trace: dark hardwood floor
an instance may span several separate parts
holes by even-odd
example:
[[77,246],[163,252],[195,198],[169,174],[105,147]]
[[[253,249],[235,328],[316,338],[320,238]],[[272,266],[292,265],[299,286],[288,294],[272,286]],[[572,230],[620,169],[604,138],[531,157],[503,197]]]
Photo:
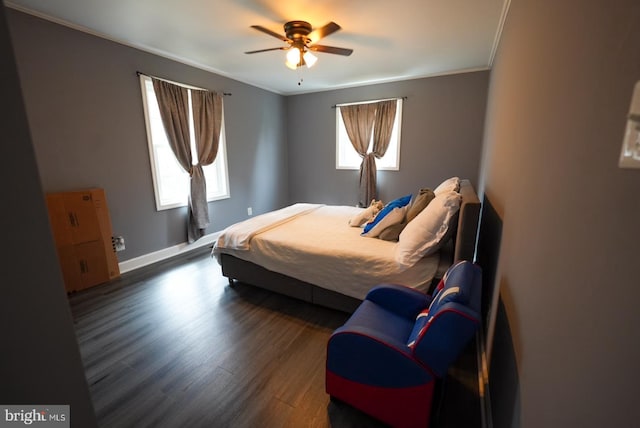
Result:
[[[344,323],[348,314],[313,305],[243,284],[230,285],[221,274],[219,264],[204,251],[196,254],[135,271],[107,284],[70,295],[69,299],[88,383],[100,427],[380,427],[385,426],[343,403],[330,401],[324,389],[326,343],[332,331]],[[442,417],[434,426],[460,426],[451,418],[462,411],[475,414],[475,410],[465,403],[465,409],[439,405],[435,408]]]

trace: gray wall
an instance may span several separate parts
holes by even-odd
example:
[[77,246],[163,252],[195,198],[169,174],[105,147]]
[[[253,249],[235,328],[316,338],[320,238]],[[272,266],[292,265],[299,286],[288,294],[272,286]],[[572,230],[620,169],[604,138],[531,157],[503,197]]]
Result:
[[[564,0],[512,0],[490,82],[482,166],[482,187],[502,220],[502,241],[496,274],[517,368],[510,383],[517,398],[495,404],[494,427],[619,427],[638,426],[638,362],[640,358],[640,321],[638,275],[640,200],[640,170],[622,170],[617,166],[632,89],[640,74],[640,3],[636,0]],[[505,378],[499,367],[491,375]]]
[[289,156],[289,185],[290,199],[295,202],[299,201],[353,205],[357,205],[359,170],[335,170],[335,109],[331,108],[335,104],[376,99],[407,96],[403,108],[400,171],[378,171],[378,183],[379,197],[385,202],[408,193],[416,193],[422,187],[435,187],[444,179],[454,174],[470,179],[475,186],[478,182],[479,164],[489,75],[488,71],[476,72],[368,86],[287,97]]
[[51,233],[26,116],[6,21],[4,4],[0,6],[0,91],[2,98],[0,105],[0,124],[2,131],[0,155],[4,162],[0,172],[0,180],[6,185],[0,186],[0,197],[3,202],[2,216],[4,253],[1,261],[2,281],[0,288],[0,325],[2,329],[0,351],[0,405],[24,405],[61,404],[70,405],[72,426],[93,427],[97,426],[74,333],[71,315],[68,305]]
[[14,10],[8,10],[8,21],[14,44],[20,77],[43,187],[48,192],[94,186],[106,189],[114,233],[125,237],[127,249],[118,254],[121,261],[186,242],[186,208],[156,212],[141,95],[137,71],[218,91],[231,92],[233,96],[225,97],[225,110],[228,162],[231,198],[209,203],[211,222],[208,233],[220,230],[232,223],[247,218],[247,207],[251,206],[255,215],[287,204],[287,159],[285,123],[286,108],[284,97],[226,78],[33,17]]
[[432,187],[454,173],[477,182],[489,71],[430,78],[296,96],[286,97],[71,29],[10,9],[8,16],[43,188],[48,192],[95,186],[105,188],[115,234],[125,236],[127,250],[117,254],[122,261],[185,242],[185,208],[156,212],[141,97],[136,71],[234,94],[224,99],[231,198],[210,203],[212,222],[207,232],[215,232],[234,222],[247,218],[247,207],[251,206],[255,215],[291,202],[304,201],[354,205],[357,201],[358,171],[336,171],[335,166],[335,110],[330,107],[337,103],[407,95],[404,105],[400,171],[379,171],[378,178],[380,197],[386,201],[424,187]]

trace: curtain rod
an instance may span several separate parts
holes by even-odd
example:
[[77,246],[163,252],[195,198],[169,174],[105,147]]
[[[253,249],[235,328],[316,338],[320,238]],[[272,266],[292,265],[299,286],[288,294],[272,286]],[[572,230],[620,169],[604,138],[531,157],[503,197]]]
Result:
[[350,105],[362,104],[366,104],[384,101],[394,100],[401,99],[405,100],[408,99],[408,96],[401,96],[403,97],[398,97],[382,99],[367,101],[354,102],[335,104],[330,107],[333,108]]
[[[151,75],[138,71],[136,71],[136,75],[139,76],[141,75],[159,80],[165,81],[174,84],[192,89],[199,90],[209,91],[208,89],[202,88],[197,87],[176,82],[166,79]],[[233,94],[226,92],[221,93],[225,96],[230,96]]]

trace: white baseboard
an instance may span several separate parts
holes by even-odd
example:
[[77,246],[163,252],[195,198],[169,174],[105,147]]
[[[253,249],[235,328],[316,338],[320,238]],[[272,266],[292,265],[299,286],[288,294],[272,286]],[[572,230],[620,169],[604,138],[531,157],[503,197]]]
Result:
[[144,255],[130,259],[119,263],[119,268],[121,274],[138,269],[163,260],[206,246],[211,245],[216,241],[220,233],[221,232],[214,232],[214,233],[206,235],[191,244],[183,243]]

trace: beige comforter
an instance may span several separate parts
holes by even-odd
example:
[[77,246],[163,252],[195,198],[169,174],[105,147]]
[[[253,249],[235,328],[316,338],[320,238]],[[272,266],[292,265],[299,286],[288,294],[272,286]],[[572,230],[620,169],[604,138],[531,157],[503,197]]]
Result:
[[219,253],[226,253],[262,266],[267,269],[338,292],[361,300],[373,286],[382,283],[396,283],[423,290],[427,289],[438,268],[439,257],[437,253],[421,260],[410,269],[402,269],[394,260],[394,242],[359,236],[363,229],[349,226],[349,219],[360,212],[363,208],[309,204],[296,204],[289,207],[249,219],[231,226],[223,231],[215,244],[213,252],[220,261]]

